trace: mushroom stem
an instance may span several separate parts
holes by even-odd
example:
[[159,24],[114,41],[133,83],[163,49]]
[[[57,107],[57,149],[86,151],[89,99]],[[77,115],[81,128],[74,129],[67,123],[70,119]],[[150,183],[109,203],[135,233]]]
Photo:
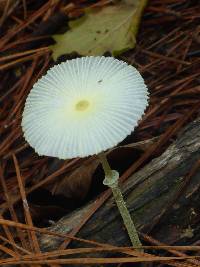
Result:
[[134,224],[130,214],[128,210],[121,191],[118,184],[119,177],[119,173],[115,170],[111,169],[106,157],[107,156],[103,153],[99,153],[99,158],[102,164],[103,169],[105,173],[105,178],[103,182],[104,185],[106,185],[111,188],[114,198],[118,208],[123,220],[124,224],[126,228],[132,244],[135,247],[141,248],[142,244],[138,236],[137,231]]

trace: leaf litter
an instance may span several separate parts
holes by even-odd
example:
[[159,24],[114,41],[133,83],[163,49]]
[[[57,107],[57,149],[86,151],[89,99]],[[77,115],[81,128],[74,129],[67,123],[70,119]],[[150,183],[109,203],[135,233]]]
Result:
[[[51,1],[35,6],[30,4],[28,0],[21,5],[16,1],[18,8],[14,7],[14,2],[10,1],[9,10],[14,10],[13,16],[4,12],[4,16],[0,46],[3,52],[2,57],[8,56],[7,61],[2,60],[0,68],[3,72],[1,73],[0,100],[1,123],[0,128],[1,148],[0,152],[1,158],[0,175],[2,184],[0,196],[1,204],[1,210],[0,223],[3,229],[0,236],[1,244],[2,258],[6,258],[12,264],[23,264],[24,255],[33,254],[37,245],[30,234],[34,230],[43,234],[60,235],[56,233],[49,233],[42,228],[35,228],[29,223],[18,223],[24,221],[19,215],[18,207],[28,196],[28,203],[32,204],[29,196],[31,192],[37,194],[37,189],[47,188],[50,182],[56,185],[58,178],[82,166],[87,159],[82,160],[78,159],[54,164],[54,168],[49,168],[52,164],[52,159],[39,158],[25,143],[19,126],[21,118],[21,114],[26,96],[34,83],[49,67],[52,63],[49,48],[49,42],[46,38],[47,32],[43,33],[44,37],[38,36],[38,39],[44,38],[38,47],[37,39],[31,35],[37,27],[41,27],[52,13],[68,9],[59,1]],[[192,120],[198,115],[199,78],[199,62],[198,58],[199,52],[198,6],[196,6],[195,1],[185,1],[178,3],[174,0],[163,0],[162,2],[155,0],[146,8],[135,49],[121,55],[121,58],[135,65],[142,72],[151,91],[152,98],[150,107],[135,133],[128,138],[122,146],[130,145],[133,150],[138,142],[140,151],[134,164],[130,164],[122,178],[125,179],[136,170],[145,164],[146,160],[161,154],[186,123]],[[71,236],[61,235],[63,239],[70,240],[104,202],[107,196],[100,196],[100,201],[94,204],[90,214],[79,226],[71,232]],[[181,262],[164,258],[166,264],[172,266],[199,266],[198,259],[189,259]],[[185,252],[180,254],[178,247],[169,246],[164,248],[170,253],[179,257],[188,257]],[[142,233],[143,238],[147,243],[156,245],[155,250],[164,244]],[[86,1],[75,1],[74,14],[84,6],[88,7]],[[110,250],[107,244],[90,243],[86,240],[81,240],[88,244]],[[185,251],[192,249],[199,251],[199,246],[185,246]],[[44,253],[41,253],[41,262],[38,261],[34,264],[41,264],[47,259]],[[143,257],[153,257],[148,259],[153,262],[156,255],[146,253]],[[120,259],[121,255],[115,254],[119,257],[114,259],[111,262],[123,262],[125,259]],[[23,20],[26,8],[25,4],[28,4],[28,15],[27,20]],[[56,261],[46,264],[64,264],[58,257]],[[33,51],[29,50],[29,39],[35,46]],[[20,69],[21,76],[15,76],[16,67]],[[4,220],[9,209],[11,220]],[[25,218],[30,213],[24,205]],[[147,144],[146,149],[140,149],[141,143]],[[54,252],[49,252],[49,257],[55,256]],[[137,260],[140,255],[135,256],[131,261]],[[65,249],[63,253],[68,253],[70,249]],[[17,160],[13,164],[14,154]],[[5,259],[0,263],[5,266]],[[101,265],[107,261],[101,260]],[[118,249],[123,252],[124,247]],[[153,141],[153,149],[150,145]],[[19,254],[21,258],[21,263],[19,261]],[[163,260],[157,258],[158,262]],[[139,258],[144,262],[144,258]],[[70,264],[74,264],[72,259]],[[79,263],[83,263],[82,258]]]

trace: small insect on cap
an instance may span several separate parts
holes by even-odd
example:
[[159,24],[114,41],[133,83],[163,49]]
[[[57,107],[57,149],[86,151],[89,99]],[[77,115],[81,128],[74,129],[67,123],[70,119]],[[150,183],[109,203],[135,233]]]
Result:
[[134,67],[112,57],[105,57],[84,57],[70,60],[55,66],[48,71],[47,74],[37,81],[28,95],[23,113],[22,126],[25,138],[38,154],[57,157],[63,159],[93,155],[112,147],[116,145],[132,132],[143,114],[148,102],[148,91],[143,79],[140,74]]

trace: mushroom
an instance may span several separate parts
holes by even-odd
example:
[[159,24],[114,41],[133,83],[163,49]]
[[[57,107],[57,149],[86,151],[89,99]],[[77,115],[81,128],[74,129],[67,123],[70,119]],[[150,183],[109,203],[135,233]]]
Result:
[[141,75],[134,67],[112,57],[99,56],[95,57],[91,56],[68,60],[51,68],[46,75],[37,81],[28,95],[22,117],[22,127],[26,141],[32,146],[39,155],[43,155],[66,159],[77,157],[85,157],[96,154],[99,155],[106,177],[103,183],[111,187],[119,209],[133,245],[136,246],[141,246],[136,230],[123,200],[122,195],[118,186],[118,179],[119,175],[117,171],[111,170],[105,156],[104,151],[115,146],[134,130],[142,116],[148,104],[148,90]]

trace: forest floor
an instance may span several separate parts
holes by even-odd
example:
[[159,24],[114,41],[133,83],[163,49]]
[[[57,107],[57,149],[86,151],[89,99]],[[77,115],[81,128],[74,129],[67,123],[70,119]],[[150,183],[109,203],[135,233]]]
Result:
[[[125,248],[107,247],[84,249],[74,252],[67,248],[49,253],[41,253],[37,233],[57,235],[56,233],[49,233],[46,229],[59,219],[78,208],[106,190],[94,177],[101,177],[101,172],[95,157],[83,159],[59,160],[46,157],[39,157],[29,145],[24,140],[21,128],[21,116],[26,98],[33,85],[54,63],[48,46],[53,43],[51,35],[57,33],[62,26],[69,18],[76,18],[82,13],[85,7],[92,6],[97,2],[102,6],[110,1],[87,1],[81,0],[71,1],[47,0],[34,1],[30,0],[0,1],[0,80],[0,186],[0,222],[1,226],[0,245],[1,255],[0,266],[28,266],[37,265],[58,266],[65,264],[83,263],[83,258],[78,262],[73,261],[73,253],[84,253],[108,250],[124,252],[127,257],[133,257],[129,249]],[[138,170],[153,159],[162,154],[175,139],[184,126],[198,117],[200,108],[200,8],[199,1],[191,0],[154,0],[149,2],[143,14],[135,48],[122,54],[118,58],[123,60],[135,66],[141,73],[150,91],[150,100],[148,109],[136,130],[122,142],[122,146],[131,145],[134,150],[117,150],[110,158],[112,164],[117,165],[121,173],[126,172],[126,177]],[[184,255],[181,263],[173,262],[170,254],[168,259],[163,257],[157,258],[158,265],[163,267],[162,262],[171,260],[170,266],[200,266],[193,263],[184,263]],[[148,258],[149,266],[155,266],[153,255],[136,253],[133,258],[140,262]],[[116,258],[111,262],[117,266],[130,266],[122,263],[124,258]],[[74,230],[70,240],[76,235],[89,218],[88,216],[78,228]],[[77,57],[75,54],[59,57],[58,63],[66,59]],[[71,262],[59,259],[63,254],[72,256]],[[103,258],[95,263],[102,265],[106,262]],[[149,240],[149,245],[155,245]],[[84,264],[92,262],[86,260]],[[94,215],[95,210],[89,214]],[[60,235],[65,238],[70,236]]]

